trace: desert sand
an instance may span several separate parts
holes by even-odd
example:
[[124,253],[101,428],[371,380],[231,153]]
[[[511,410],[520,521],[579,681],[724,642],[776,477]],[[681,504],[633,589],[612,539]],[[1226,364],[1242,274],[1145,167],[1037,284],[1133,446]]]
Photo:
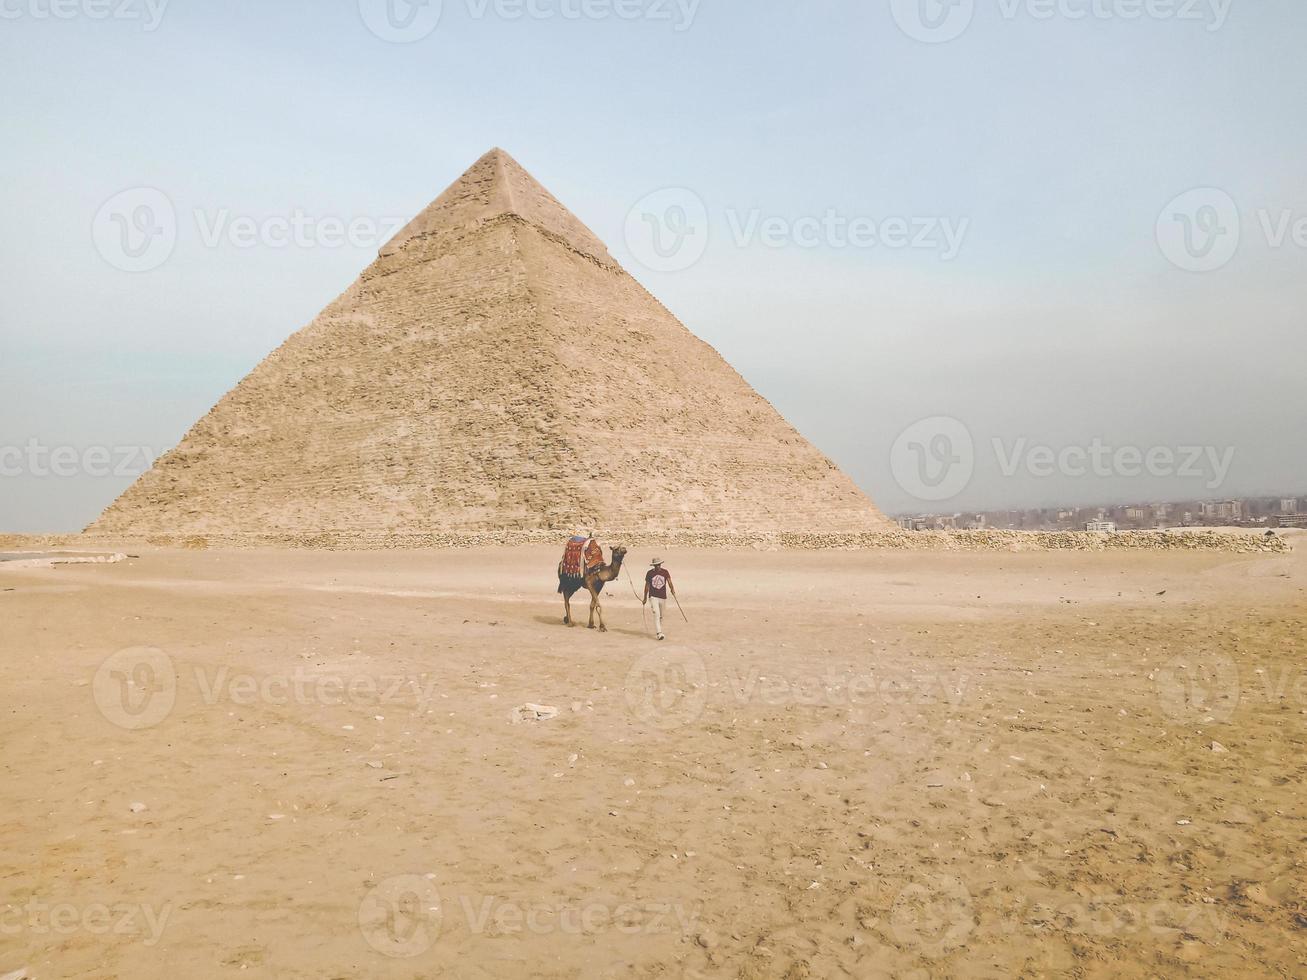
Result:
[[[1302,861],[1307,700],[1307,568],[1301,541],[1288,555],[1236,555],[1213,552],[780,552],[667,550],[689,623],[672,610],[666,643],[650,640],[624,576],[604,594],[609,633],[564,627],[554,585],[555,547],[379,553],[136,549],[120,563],[0,569],[4,662],[0,724],[0,974],[25,966],[34,977],[721,977],[1300,976],[1307,972],[1307,887]],[[629,568],[638,583],[650,555],[634,548]]]

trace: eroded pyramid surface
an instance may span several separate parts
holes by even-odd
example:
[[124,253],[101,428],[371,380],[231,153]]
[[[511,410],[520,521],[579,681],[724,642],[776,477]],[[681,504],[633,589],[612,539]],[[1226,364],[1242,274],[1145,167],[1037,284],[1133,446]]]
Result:
[[420,534],[593,527],[607,532],[696,530],[715,533],[848,532],[884,529],[888,524],[861,490],[797,432],[710,347],[691,333],[611,258],[600,240],[506,154],[492,149],[391,241],[347,291],[255,368],[87,530],[100,534],[298,537],[326,534],[372,540]]

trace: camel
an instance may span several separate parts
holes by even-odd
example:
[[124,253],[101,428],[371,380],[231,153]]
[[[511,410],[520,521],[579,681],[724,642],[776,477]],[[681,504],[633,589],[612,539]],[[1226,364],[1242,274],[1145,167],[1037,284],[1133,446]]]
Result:
[[558,591],[563,597],[565,609],[564,624],[571,627],[576,625],[571,616],[570,603],[571,596],[584,587],[589,593],[591,598],[588,628],[594,629],[596,613],[599,620],[598,628],[600,632],[606,632],[599,596],[605,583],[612,581],[618,577],[627,551],[626,547],[616,546],[611,549],[612,561],[608,564],[599,566],[583,576],[563,575],[561,561],[559,568],[559,584]]

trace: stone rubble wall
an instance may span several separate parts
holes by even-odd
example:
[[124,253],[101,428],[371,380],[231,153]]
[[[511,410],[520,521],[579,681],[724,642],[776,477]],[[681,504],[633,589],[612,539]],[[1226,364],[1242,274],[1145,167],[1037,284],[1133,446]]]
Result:
[[[1056,551],[1201,551],[1246,554],[1282,554],[1292,549],[1285,537],[1201,530],[1185,531],[1128,531],[1113,533],[1062,531],[1041,532],[998,530],[909,532],[902,530],[820,534],[793,532],[731,534],[688,532],[654,533],[595,528],[595,536],[608,547],[617,544],[638,548],[739,549],[771,551],[870,550],[1009,552]],[[573,529],[559,530],[507,530],[471,533],[450,532],[383,536],[328,532],[288,535],[219,536],[155,535],[129,539],[96,535],[62,535],[46,536],[0,535],[0,548],[103,547],[133,543],[139,546],[242,549],[283,548],[340,551],[469,548],[553,544],[561,548]]]

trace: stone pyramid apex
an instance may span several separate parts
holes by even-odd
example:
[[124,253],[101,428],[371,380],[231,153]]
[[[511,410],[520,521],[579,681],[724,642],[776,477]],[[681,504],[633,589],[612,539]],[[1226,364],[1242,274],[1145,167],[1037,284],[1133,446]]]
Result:
[[698,536],[788,533],[816,534],[875,531],[888,524],[869,499],[721,358],[613,261],[596,237],[504,151],[487,152],[399,234],[343,294],[260,363],[94,523],[92,533],[134,538],[202,536],[225,541],[379,547],[513,531],[569,533],[580,525],[607,534],[688,533]]
[[551,194],[509,154],[499,147],[493,147],[484,154],[434,201],[379,250],[382,257],[396,256],[420,241],[466,230],[486,222],[515,219],[527,223],[560,240],[569,247],[604,264],[614,264],[606,248],[597,236]]

